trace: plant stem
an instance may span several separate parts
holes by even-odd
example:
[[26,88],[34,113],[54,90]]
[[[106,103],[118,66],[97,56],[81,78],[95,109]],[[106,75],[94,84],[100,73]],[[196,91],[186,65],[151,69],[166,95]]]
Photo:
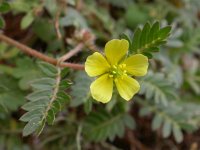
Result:
[[84,46],[84,44],[83,43],[79,43],[75,48],[71,50],[67,53],[61,57],[60,58],[59,60],[62,62],[65,62],[63,61],[67,60],[73,56],[77,53],[81,51]]
[[[41,53],[36,50],[29,47],[14,40],[6,36],[7,35],[0,34],[0,40],[1,40],[7,43],[8,44],[16,47],[25,53],[40,59],[46,62],[50,63],[54,65],[57,65],[58,64],[58,60],[56,60],[56,59],[45,55]],[[78,70],[84,70],[84,65],[80,64],[68,63],[62,63],[61,62],[60,67],[67,67]],[[76,46],[80,48],[80,45]],[[70,53],[70,57],[72,56]],[[69,56],[66,57],[69,58]],[[75,54],[74,52],[73,54]]]

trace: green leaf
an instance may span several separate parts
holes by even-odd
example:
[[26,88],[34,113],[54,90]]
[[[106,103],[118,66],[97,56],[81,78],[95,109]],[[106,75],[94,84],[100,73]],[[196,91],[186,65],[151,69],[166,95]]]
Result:
[[43,108],[47,106],[50,100],[48,97],[43,97],[35,101],[32,101],[27,103],[22,106],[23,109],[29,111],[30,110],[34,110],[39,108]]
[[21,24],[21,28],[24,29],[25,29],[31,25],[34,20],[34,17],[32,11],[28,12],[22,19]]
[[155,130],[156,130],[161,127],[162,121],[163,123],[163,118],[158,114],[153,118],[152,125],[152,129]]
[[139,114],[141,117],[144,116],[149,115],[151,112],[149,108],[148,107],[144,107],[140,109]]
[[[155,41],[157,37],[158,31],[160,30],[160,26],[159,22],[155,22],[152,26],[152,27],[150,31],[149,38],[148,42]],[[151,36],[150,37],[150,35],[151,35]]]
[[179,143],[183,141],[183,135],[180,128],[175,124],[173,126],[173,134],[175,138],[175,140]]
[[92,100],[90,97],[84,104],[84,112],[85,110],[86,114],[89,114],[92,110],[92,103],[93,105]]
[[150,24],[148,23],[147,22],[144,26],[140,36],[139,47],[140,47],[144,46],[146,49],[147,46],[147,44],[146,46],[149,34],[150,28]]
[[9,3],[5,2],[2,2],[0,5],[0,11],[1,13],[5,13],[9,11],[10,10],[10,6]]
[[58,72],[56,67],[48,63],[44,62],[40,62],[39,65],[40,69],[49,77],[56,77],[57,73]]
[[148,51],[153,52],[159,52],[159,48],[157,47],[152,47],[148,49]]
[[62,107],[59,101],[54,101],[52,105],[52,109],[55,113],[55,114],[59,112],[60,110],[61,112]]
[[153,100],[157,103],[161,103],[165,105],[166,106],[168,102],[168,99],[177,99],[177,95],[175,91],[174,86],[165,78],[164,74],[159,73],[155,73],[149,72],[145,77],[141,78],[140,82],[141,86],[140,94],[145,94],[146,98],[149,99],[155,99]]
[[66,92],[62,91],[63,92],[58,92],[57,96],[57,100],[62,104],[60,105],[64,105],[69,103],[71,98]]
[[0,28],[4,28],[5,26],[5,22],[3,18],[2,17],[1,15],[0,17]]
[[64,79],[66,80],[63,80],[60,82],[59,89],[64,90],[68,89],[72,84],[72,82],[68,80]]
[[[37,18],[34,22],[32,26],[33,26],[33,31],[37,36],[39,38],[46,43],[47,43],[51,44],[55,42],[56,44],[56,34],[55,30],[54,25],[53,23],[47,23],[49,20],[48,19],[43,17],[44,18]],[[48,36],[45,34],[48,33]]]
[[[197,112],[198,110],[199,112],[199,106],[196,105],[195,107],[190,105],[188,102],[183,104],[182,103],[184,102],[180,101],[170,101],[167,107],[163,105],[159,105],[159,104],[146,101],[143,100],[139,98],[136,101],[140,103],[138,104],[142,104],[143,108],[148,108],[151,112],[155,113],[155,116],[152,122],[152,128],[155,129],[159,129],[163,122],[162,134],[163,132],[163,137],[169,137],[172,132],[175,138],[176,142],[180,143],[183,139],[183,134],[181,130],[183,129],[187,131],[189,131],[193,130],[194,131],[195,126],[193,121],[194,121],[193,115],[192,114]],[[188,120],[186,123],[185,120]]]
[[50,109],[48,112],[47,119],[47,121],[49,125],[53,125],[53,123],[55,120],[55,114],[53,110],[54,109]]
[[42,109],[40,108],[38,109],[36,109],[28,112],[23,115],[20,119],[21,121],[26,122],[27,122],[36,117],[39,118],[41,117],[44,111],[43,107]]
[[62,80],[63,79],[68,75],[70,71],[69,68],[64,68],[63,70],[62,68],[61,75]]
[[168,37],[171,30],[171,26],[167,26],[163,28],[158,32],[158,37],[162,39],[164,39]]
[[103,110],[100,111],[91,113],[90,114],[86,119],[85,125],[84,126],[84,130],[83,130],[85,134],[90,140],[98,142],[99,141],[103,141],[107,139],[108,137],[110,140],[114,140],[115,136],[123,137],[125,130],[125,126],[133,128],[134,126],[135,125],[133,120],[125,113],[120,112],[118,111],[117,113],[111,112],[109,113]]
[[43,99],[45,96],[45,100],[47,96],[47,98],[50,98],[50,96],[52,92],[52,90],[38,90],[36,91],[35,91],[27,96],[26,98],[31,101],[35,101],[41,99]]
[[79,28],[79,27],[83,28],[87,28],[87,23],[83,16],[75,9],[71,7],[72,8],[68,8],[67,11],[65,11],[66,16],[65,14],[64,16],[60,18],[60,26],[64,27],[65,26],[71,26],[71,25]]
[[129,128],[131,129],[135,129],[136,125],[135,120],[132,118],[134,117],[132,117],[128,114],[123,116],[125,117],[123,118],[124,120],[125,125]]
[[53,89],[56,83],[56,80],[51,78],[46,77],[48,78],[43,78],[37,79],[33,81],[32,82],[31,86],[34,88],[41,90],[52,90],[52,87]]
[[159,22],[155,22],[153,25],[151,25],[148,23],[146,23],[142,29],[138,28],[135,31],[132,41],[130,49],[130,53],[141,53],[145,55],[150,58],[152,58],[152,52],[158,52],[159,50],[158,46],[165,44],[166,42],[166,40],[170,34],[171,28],[170,26],[166,26],[166,27],[160,29],[159,24]]
[[139,47],[140,38],[142,30],[138,27],[135,31],[134,34],[134,36],[132,42],[132,47],[130,47],[130,50],[132,50],[132,52],[136,52],[137,54],[137,50]]
[[23,12],[27,13],[28,12],[32,9],[33,5],[33,3],[32,5],[33,1],[29,1],[19,0],[15,0],[11,2],[10,5],[13,11],[14,10],[18,12]]
[[76,73],[75,72],[74,84],[71,89],[72,89],[71,96],[72,94],[73,101],[71,101],[71,106],[74,107],[78,106],[86,102],[87,100],[90,96],[90,85],[92,81],[92,78],[88,77],[86,73],[81,71],[80,71]]
[[38,117],[34,117],[36,118],[31,119],[25,127],[24,126],[23,132],[23,136],[27,136],[34,132],[40,125],[41,124],[40,120],[42,120]]
[[[2,106],[5,110],[6,111],[15,111],[17,110],[19,106],[23,105],[25,101],[24,96],[25,98],[24,92],[21,90],[20,89],[18,85],[18,80],[6,74],[0,74],[0,88],[1,86],[0,93],[0,106]],[[2,115],[2,112],[1,113]]]
[[164,122],[163,129],[163,137],[165,137],[165,138],[170,136],[172,126],[171,121],[170,121],[166,119]]
[[[43,120],[35,130],[37,135],[39,136],[43,130],[45,126],[46,122],[46,120]],[[33,130],[33,132],[34,132],[34,131]]]
[[13,76],[18,79],[19,79],[19,85],[22,90],[26,90],[30,89],[31,80],[32,81],[34,80],[42,77],[42,74],[38,67],[33,60],[27,57],[25,58],[17,59],[16,64],[17,65],[14,69],[13,72]]
[[[40,67],[46,74],[47,75],[39,79],[33,81],[31,85],[33,88],[33,92],[27,96],[27,98],[30,102],[27,103],[22,106],[23,109],[28,111],[20,118],[21,121],[28,122],[24,129],[25,131],[24,135],[28,135],[34,132],[34,131],[39,135],[42,131],[46,123],[50,124],[48,125],[53,125],[57,113],[69,102],[70,98],[70,96],[66,93],[65,89],[69,87],[70,83],[67,79],[62,80],[61,75],[62,70],[60,71],[61,68],[57,68],[47,63],[39,63]],[[29,128],[33,123],[35,118],[37,118],[38,124],[34,126],[33,124],[33,128]]]
[[148,52],[142,52],[142,54],[146,56],[150,59],[154,56],[150,53]]

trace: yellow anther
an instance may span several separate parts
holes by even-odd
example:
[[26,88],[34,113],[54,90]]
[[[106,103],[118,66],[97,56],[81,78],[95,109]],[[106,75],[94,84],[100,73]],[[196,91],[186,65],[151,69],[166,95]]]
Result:
[[116,79],[114,79],[115,82],[119,82],[118,81],[117,77]]
[[120,69],[124,69],[126,66],[126,64],[123,64],[119,65]]
[[123,68],[127,67],[126,66],[126,64],[122,64]]
[[112,66],[114,67],[112,68],[117,69],[117,66],[115,65]]
[[112,71],[113,74],[117,74],[117,72],[116,71]]
[[113,75],[109,75],[110,78],[113,78]]

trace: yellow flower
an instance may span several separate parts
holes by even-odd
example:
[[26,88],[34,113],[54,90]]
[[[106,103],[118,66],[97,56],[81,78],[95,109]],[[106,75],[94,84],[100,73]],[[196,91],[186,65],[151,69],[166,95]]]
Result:
[[93,77],[98,76],[98,78],[90,85],[91,94],[94,99],[103,103],[106,103],[110,101],[112,96],[113,90],[113,85],[115,84],[119,93],[121,97],[128,101],[129,100],[139,91],[140,87],[139,83],[134,79],[130,76],[143,76],[147,73],[148,63],[148,59],[145,55],[139,54],[133,55],[127,58],[126,58],[129,46],[129,45],[128,41],[123,39],[122,40],[116,39],[114,39],[106,43],[105,48],[105,57],[101,54],[97,52],[96,52],[87,58],[85,65],[85,70],[89,76]]

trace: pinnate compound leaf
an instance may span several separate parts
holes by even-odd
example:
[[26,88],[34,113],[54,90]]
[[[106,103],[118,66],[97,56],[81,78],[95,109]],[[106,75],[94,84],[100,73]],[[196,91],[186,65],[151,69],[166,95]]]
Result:
[[171,28],[171,26],[167,26],[162,28],[160,28],[159,22],[155,22],[155,23],[151,25],[151,24],[147,22],[142,29],[139,27],[135,30],[133,38],[129,48],[130,49],[130,53],[140,53],[145,55],[149,58],[152,58],[152,53],[154,52],[158,52],[159,50],[158,46],[165,44],[166,42],[166,40],[170,34]]
[[91,112],[87,118],[86,119],[84,129],[84,133],[85,133],[87,138],[92,141],[96,141],[97,142],[106,140],[107,138],[111,140],[112,142],[116,136],[121,137],[123,136],[125,132],[125,128],[128,127],[132,129],[135,127],[135,123],[132,117],[131,117],[127,114],[124,112],[119,112],[118,110],[118,113],[114,112],[108,112],[104,110],[101,110],[97,112]]
[[139,93],[145,95],[147,99],[151,100],[152,99],[157,103],[161,103],[165,105],[167,105],[169,99],[177,99],[177,95],[175,91],[175,89],[172,83],[168,81],[169,80],[164,77],[164,74],[159,73],[155,73],[149,72],[145,77],[141,78],[140,82],[141,86],[141,89]]
[[64,106],[69,103],[70,97],[66,92],[65,90],[71,85],[70,81],[65,79],[64,76],[62,79],[61,74],[62,70],[59,67],[57,68],[53,65],[42,62],[39,65],[41,69],[45,74],[46,76],[39,79],[33,81],[31,86],[33,87],[33,92],[27,96],[28,102],[22,106],[23,109],[27,111],[20,119],[20,120],[24,122],[28,122],[23,131],[23,135],[26,136],[31,134],[34,132],[39,135],[45,127],[46,123],[49,125],[53,125],[54,122],[56,117],[56,114],[61,111]]

